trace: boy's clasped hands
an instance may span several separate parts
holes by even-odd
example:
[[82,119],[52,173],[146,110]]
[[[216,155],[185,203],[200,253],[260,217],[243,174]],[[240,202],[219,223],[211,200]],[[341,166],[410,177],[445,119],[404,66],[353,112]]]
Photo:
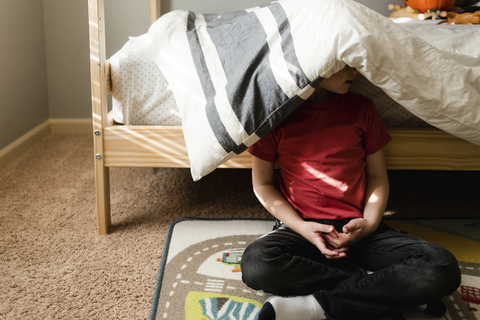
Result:
[[321,224],[314,222],[305,221],[301,233],[301,235],[315,245],[327,259],[337,259],[346,257],[346,251],[348,250],[348,246],[356,243],[363,238],[375,231],[377,227],[372,225],[364,218],[358,218],[350,220],[342,229],[342,232],[338,232],[333,226],[329,225]]

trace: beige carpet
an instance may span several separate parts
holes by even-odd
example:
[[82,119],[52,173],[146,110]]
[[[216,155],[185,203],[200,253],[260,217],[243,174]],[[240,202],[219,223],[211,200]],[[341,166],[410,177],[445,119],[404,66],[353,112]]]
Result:
[[[250,184],[249,170],[218,170],[198,182],[193,182],[187,169],[111,168],[112,208],[112,232],[107,236],[97,237],[96,224],[92,138],[88,135],[65,136],[53,135],[43,140],[26,154],[0,171],[0,319],[144,319],[148,316],[159,263],[168,226],[173,221],[183,216],[222,218],[236,217],[247,218],[270,218],[254,197]],[[388,209],[397,213],[394,217],[411,217],[416,215],[444,217],[449,216],[480,217],[478,190],[479,173],[458,173],[392,172],[392,194]],[[470,188],[472,182],[476,183],[474,189]]]

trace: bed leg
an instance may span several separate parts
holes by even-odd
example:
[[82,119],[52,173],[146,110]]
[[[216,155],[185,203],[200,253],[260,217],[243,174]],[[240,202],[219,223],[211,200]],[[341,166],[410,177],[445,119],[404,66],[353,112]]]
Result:
[[106,235],[108,231],[111,224],[110,203],[110,194],[109,171],[109,167],[98,166],[96,169],[96,185],[97,219],[97,226],[99,235]]
[[104,14],[104,0],[88,0],[89,29],[90,39],[90,56],[91,78],[92,108],[92,118],[94,133],[95,176],[96,188],[97,216],[97,226],[99,235],[106,235],[111,224],[110,205],[109,168],[104,165],[104,157],[103,129],[107,126],[108,112],[107,101],[108,81],[108,63],[106,63],[106,54]]

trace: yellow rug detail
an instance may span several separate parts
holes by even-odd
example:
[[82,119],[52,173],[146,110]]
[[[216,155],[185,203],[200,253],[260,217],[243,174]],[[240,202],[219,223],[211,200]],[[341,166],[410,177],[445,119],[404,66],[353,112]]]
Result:
[[405,232],[411,235],[416,236],[429,242],[442,246],[454,254],[458,261],[461,261],[475,263],[480,263],[480,242],[475,241],[456,236],[415,225],[395,220],[389,220],[385,222],[391,227],[401,232]]

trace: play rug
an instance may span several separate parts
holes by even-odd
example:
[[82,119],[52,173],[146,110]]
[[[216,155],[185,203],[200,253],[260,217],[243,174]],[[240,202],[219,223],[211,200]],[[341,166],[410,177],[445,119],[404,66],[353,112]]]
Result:
[[[247,320],[255,320],[262,304],[270,296],[263,292],[254,291],[242,283],[239,263],[243,251],[249,243],[272,229],[273,220],[229,219],[218,220],[185,218],[173,222],[169,229],[160,265],[152,302],[149,319],[190,320],[222,320],[226,319]],[[386,220],[388,224],[399,231],[418,236],[434,243],[441,244],[457,256],[462,272],[462,285],[453,295],[443,298],[449,309],[444,319],[459,320],[480,320],[480,219],[454,220],[447,219],[441,220]],[[407,311],[393,319],[418,320],[435,319],[415,309]]]

